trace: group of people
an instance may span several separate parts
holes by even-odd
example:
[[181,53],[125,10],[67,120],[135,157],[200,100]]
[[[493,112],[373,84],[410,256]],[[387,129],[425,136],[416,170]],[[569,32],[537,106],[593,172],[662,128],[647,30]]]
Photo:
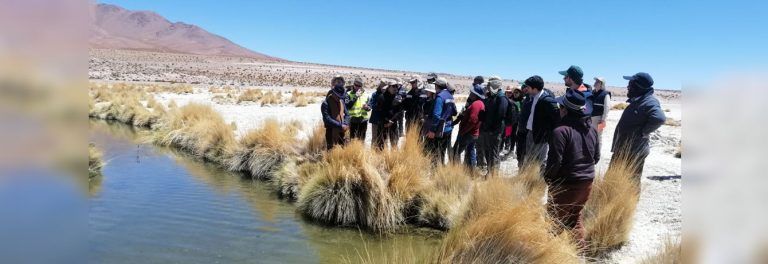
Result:
[[[457,107],[454,97],[455,90],[445,78],[431,72],[423,83],[418,75],[414,75],[405,83],[399,78],[379,80],[375,90],[368,95],[361,78],[355,77],[352,85],[347,87],[343,77],[337,76],[332,79],[332,87],[321,106],[326,132],[327,149],[345,144],[347,134],[354,139],[365,140],[368,123],[372,129],[372,146],[380,150],[389,145],[396,148],[399,138],[407,131],[418,128],[425,147],[425,152],[432,156],[433,165],[442,165],[445,161],[465,163],[469,168],[486,167],[488,176],[497,173],[502,159],[514,155],[521,170],[527,166],[540,166],[543,177],[550,188],[550,210],[564,226],[573,230],[577,240],[584,239],[580,216],[584,205],[588,199],[595,173],[595,167],[601,156],[601,138],[611,106],[611,92],[607,91],[604,77],[595,77],[593,85],[584,83],[584,73],[580,67],[574,65],[560,72],[567,87],[564,95],[559,96],[545,87],[544,79],[537,75],[529,77],[516,89],[504,89],[502,80],[499,76],[475,77],[464,107]],[[649,74],[642,72],[623,78],[628,81],[627,105],[614,132],[612,152],[627,154],[635,164],[634,178],[639,182],[645,159],[649,152],[649,136],[666,121],[659,102],[653,95],[653,79]],[[457,125],[456,139],[451,146],[452,133]]]

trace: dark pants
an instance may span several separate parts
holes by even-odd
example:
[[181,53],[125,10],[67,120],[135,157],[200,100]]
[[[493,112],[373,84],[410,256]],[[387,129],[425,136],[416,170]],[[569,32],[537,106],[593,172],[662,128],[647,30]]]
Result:
[[353,139],[358,139],[361,141],[365,141],[366,134],[368,125],[368,121],[362,121],[360,122],[351,122],[350,125],[350,138]]
[[406,124],[406,133],[412,129],[421,129],[422,125],[422,121],[420,118],[416,117],[406,117],[405,126]]
[[500,160],[499,154],[500,148],[501,132],[480,132],[478,143],[481,147],[481,151],[477,154],[484,159],[488,167],[488,171],[490,172],[498,167]]
[[521,129],[517,131],[517,135],[515,139],[515,143],[516,145],[515,150],[518,163],[518,168],[522,168],[523,162],[525,155],[526,145],[525,147],[526,139],[526,131],[528,130],[522,129]]
[[477,155],[476,151],[475,146],[477,140],[477,136],[474,136],[470,134],[460,135],[457,138],[453,148],[452,155],[452,161],[456,163],[460,161],[460,156],[463,151],[465,153],[464,158],[464,164],[470,168],[474,168],[477,164]]
[[448,133],[446,136],[439,138],[427,139],[426,143],[426,147],[429,153],[432,158],[434,164],[442,165],[444,161],[446,154],[448,146],[450,143],[450,138]]
[[385,142],[389,141],[390,146],[393,148],[397,147],[397,143],[399,138],[399,132],[398,127],[396,122],[387,127],[383,126],[386,122],[381,123],[383,124],[376,124],[377,127],[375,131],[377,135],[374,135],[373,142],[374,146],[379,150],[383,150],[385,146]]
[[343,145],[345,142],[345,136],[343,130],[340,128],[326,128],[325,132],[326,144],[327,149],[329,150],[338,145]]
[[592,179],[578,182],[565,184],[561,184],[556,186],[550,185],[549,188],[551,199],[548,205],[549,212],[566,228],[572,230],[574,238],[581,245],[585,245],[584,240],[584,229],[582,223],[582,210],[590,195],[592,184]]

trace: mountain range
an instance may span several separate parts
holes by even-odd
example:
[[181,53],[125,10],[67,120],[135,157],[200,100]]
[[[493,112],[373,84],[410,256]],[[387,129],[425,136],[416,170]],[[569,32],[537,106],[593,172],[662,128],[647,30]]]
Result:
[[245,57],[263,60],[283,60],[278,58],[250,50],[235,43],[221,36],[209,32],[198,26],[181,22],[172,22],[152,11],[134,11],[125,9],[116,5],[99,3],[94,6],[93,15],[93,22],[89,36],[89,44],[91,48],[139,50],[204,55],[211,55]]

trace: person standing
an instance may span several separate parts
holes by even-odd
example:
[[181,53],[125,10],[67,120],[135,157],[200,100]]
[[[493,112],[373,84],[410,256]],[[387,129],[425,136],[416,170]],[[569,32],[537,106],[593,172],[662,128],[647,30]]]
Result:
[[[629,81],[628,86],[627,101],[629,104],[623,112],[615,130],[612,150],[615,158],[618,151],[619,156],[626,155],[630,160],[635,170],[634,177],[639,185],[645,160],[650,152],[650,135],[665,123],[666,117],[657,98],[653,95],[654,91],[653,86],[654,82],[651,76],[643,71],[631,76],[623,76],[624,79]],[[616,160],[612,158],[612,163]]]
[[345,134],[349,128],[350,118],[347,107],[347,104],[349,100],[345,92],[344,79],[340,76],[335,76],[331,81],[333,87],[328,93],[321,105],[321,112],[325,128],[326,146],[329,150],[338,145],[342,145],[346,143]]
[[504,94],[501,77],[493,76],[488,79],[486,87],[486,97],[484,101],[485,109],[480,130],[479,143],[480,147],[479,155],[483,157],[487,165],[488,174],[495,173],[500,161],[500,143],[504,128],[504,123],[506,116],[509,103]]
[[516,130],[517,128],[517,120],[520,114],[520,106],[518,101],[515,101],[516,91],[519,97],[520,92],[518,88],[514,90],[509,86],[505,92],[505,96],[508,101],[507,113],[504,122],[505,127],[504,130],[502,140],[500,147],[500,155],[502,160],[506,160],[509,156],[514,150]]
[[539,76],[535,75],[526,79],[525,84],[529,87],[529,97],[531,97],[531,104],[530,113],[526,121],[526,148],[523,166],[527,164],[545,166],[544,162],[547,160],[548,144],[555,126],[560,122],[560,113],[558,105],[555,98],[551,92],[544,89],[544,80]]
[[450,143],[453,126],[452,121],[453,117],[456,113],[456,109],[454,99],[449,90],[450,85],[444,77],[438,77],[434,84],[437,92],[429,118],[425,123],[425,127],[428,127],[426,136],[428,149],[432,157],[435,164],[443,164],[448,146]]
[[481,123],[480,117],[484,109],[483,99],[485,99],[484,90],[480,87],[475,86],[470,92],[467,103],[468,105],[458,116],[456,121],[459,125],[459,130],[456,141],[453,148],[452,157],[452,162],[459,162],[461,153],[464,152],[464,163],[469,168],[475,168],[477,164],[477,155],[475,147],[475,144],[479,136]]
[[527,131],[526,127],[528,118],[530,115],[532,104],[532,97],[528,96],[530,88],[523,82],[520,89],[522,93],[520,116],[518,119],[517,126],[518,128],[516,138],[516,155],[518,168],[522,168],[525,157]]
[[371,125],[371,132],[372,138],[371,142],[372,146],[377,146],[378,142],[382,140],[382,136],[378,129],[381,122],[381,113],[380,109],[377,105],[378,100],[384,92],[390,81],[387,79],[384,78],[380,79],[376,89],[370,96],[368,102],[369,108],[371,109],[370,113],[369,122]]
[[352,88],[347,94],[349,101],[347,105],[350,118],[350,139],[357,139],[364,142],[365,140],[367,130],[370,108],[368,104],[369,96],[365,91],[363,84],[363,80],[359,77],[355,77]]
[[594,108],[591,117],[592,125],[596,127],[598,132],[598,139],[601,141],[602,133],[606,125],[607,118],[611,107],[611,99],[612,95],[610,91],[607,91],[605,84],[605,79],[602,77],[595,77],[594,79],[595,81],[593,87],[593,104]]
[[582,94],[569,89],[564,96],[559,98],[561,121],[552,133],[552,137],[548,144],[549,148],[544,178],[548,185],[548,189],[551,196],[548,206],[550,213],[566,228],[572,231],[573,237],[582,246],[586,245],[584,241],[584,230],[581,219],[582,210],[589,197],[595,172],[595,166],[600,158],[600,145],[595,128],[590,124],[590,116],[585,113],[586,99]]
[[583,79],[583,72],[580,67],[575,65],[571,65],[567,70],[558,72],[564,76],[563,79],[568,90],[569,89],[581,92],[584,96],[586,101],[585,108],[585,113],[591,116],[593,109],[593,100],[592,91],[589,86],[584,84]]
[[421,127],[422,125],[421,119],[423,115],[423,111],[424,105],[426,101],[427,96],[424,91],[424,88],[420,80],[420,76],[414,74],[409,81],[410,89],[406,95],[405,99],[403,103],[405,111],[406,129],[407,130],[413,129],[415,127]]
[[376,106],[380,112],[381,122],[378,124],[377,129],[380,137],[376,143],[376,147],[380,150],[383,150],[385,146],[385,142],[389,141],[390,148],[396,148],[400,136],[398,119],[400,121],[403,117],[402,103],[405,96],[402,92],[401,87],[397,81],[392,81],[387,87],[384,93],[381,94],[377,100]]

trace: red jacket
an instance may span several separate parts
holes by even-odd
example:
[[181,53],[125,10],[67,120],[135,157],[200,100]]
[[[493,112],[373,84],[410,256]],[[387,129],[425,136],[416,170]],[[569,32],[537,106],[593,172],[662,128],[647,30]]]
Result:
[[481,123],[479,116],[486,109],[482,100],[475,100],[464,110],[459,118],[459,131],[458,135],[462,136],[470,133],[474,136],[479,136],[479,131]]

